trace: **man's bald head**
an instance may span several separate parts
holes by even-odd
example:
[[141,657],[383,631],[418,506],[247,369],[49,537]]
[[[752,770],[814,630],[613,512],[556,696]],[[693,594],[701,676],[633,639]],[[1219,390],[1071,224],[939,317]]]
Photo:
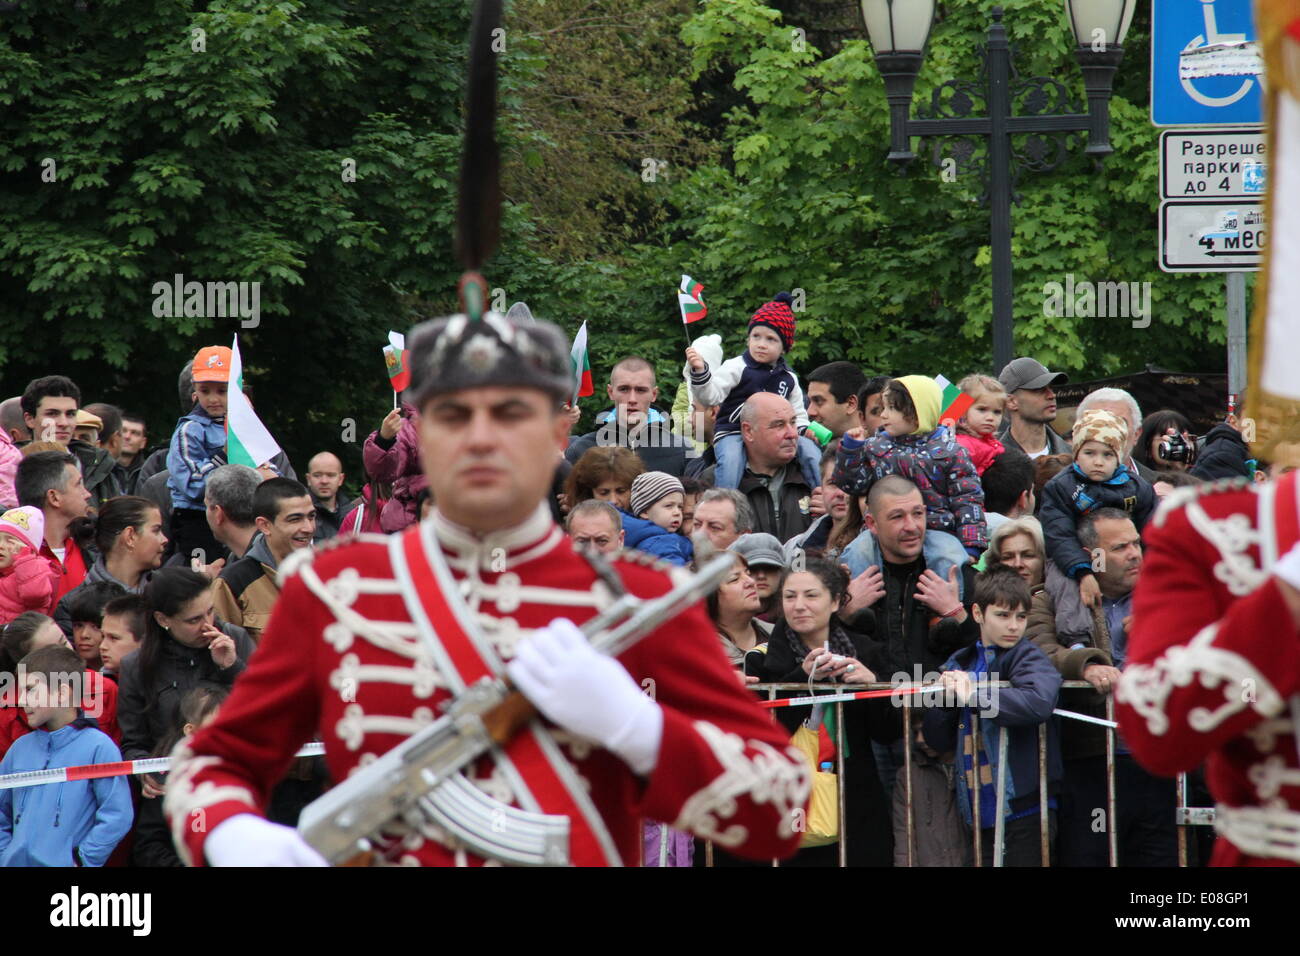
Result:
[[322,451],[311,458],[308,464],[307,483],[312,493],[320,503],[332,510],[335,506],[335,499],[343,483],[345,477],[341,461],[337,456],[328,451]]
[[797,452],[798,432],[795,409],[787,399],[773,393],[759,392],[750,396],[742,407],[739,418],[748,463],[751,470],[761,474],[775,474],[793,460]]
[[31,440],[32,436],[25,422],[21,406],[21,396],[15,396],[0,403],[0,428],[4,429],[15,442]]

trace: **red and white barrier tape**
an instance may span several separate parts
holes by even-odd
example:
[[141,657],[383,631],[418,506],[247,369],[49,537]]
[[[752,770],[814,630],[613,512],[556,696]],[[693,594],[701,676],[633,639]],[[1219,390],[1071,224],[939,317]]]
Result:
[[911,685],[857,692],[758,701],[761,707],[770,709],[786,707],[803,706],[842,701],[849,701],[903,695],[939,692],[946,689],[941,685],[936,684],[921,686]]
[[[51,783],[165,772],[169,769],[171,758],[164,757],[49,769],[16,773],[0,776],[0,790],[20,788]],[[324,745],[321,741],[307,744],[296,753],[296,757],[320,756],[324,754]]]
[[[892,688],[855,692],[760,701],[760,706],[767,709],[800,706],[811,706],[817,704],[887,697],[898,695],[922,694],[947,690],[941,685],[933,684],[923,686],[907,685]],[[1117,722],[1058,708],[1052,714],[1117,729]]]

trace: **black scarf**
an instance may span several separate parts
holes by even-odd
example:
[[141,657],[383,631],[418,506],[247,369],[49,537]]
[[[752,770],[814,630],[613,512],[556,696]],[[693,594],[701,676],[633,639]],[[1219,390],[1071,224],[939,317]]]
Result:
[[[847,657],[857,658],[858,650],[836,617],[832,615],[826,647],[832,654]],[[798,634],[791,629],[783,620],[781,625],[796,661],[802,663],[810,650],[803,642]]]

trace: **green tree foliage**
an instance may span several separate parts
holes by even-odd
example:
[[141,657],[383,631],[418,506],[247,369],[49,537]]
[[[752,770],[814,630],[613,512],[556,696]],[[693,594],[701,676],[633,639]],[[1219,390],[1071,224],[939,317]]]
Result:
[[[0,14],[0,363],[11,395],[33,376],[59,370],[77,378],[87,395],[145,411],[153,440],[164,440],[179,412],[173,376],[200,345],[227,343],[238,330],[260,413],[299,464],[322,446],[342,449],[352,476],[359,476],[359,444],[390,404],[379,354],[386,330],[454,309],[457,268],[451,254],[469,6],[468,0],[210,0],[102,0],[89,4],[21,4]],[[571,332],[588,319],[597,381],[620,355],[638,352],[657,363],[665,402],[679,383],[685,343],[673,291],[683,271],[705,283],[710,316],[689,333],[722,332],[728,355],[739,352],[748,315],[781,288],[805,292],[793,360],[799,368],[848,357],[873,372],[961,374],[990,362],[988,216],[978,175],[966,168],[946,183],[928,153],[960,158],[949,141],[920,144],[921,159],[904,175],[887,164],[888,119],[882,83],[860,30],[818,18],[819,0],[781,3],[784,14],[752,0],[516,0],[506,14],[500,121],[507,198],[502,247],[487,268],[488,282]],[[1053,172],[1024,175],[1015,212],[1016,348],[1086,378],[1147,365],[1203,370],[1223,367],[1222,281],[1212,276],[1167,276],[1156,270],[1157,136],[1147,117],[1149,10],[1138,10],[1111,106],[1114,156],[1098,171],[1076,153]],[[1059,0],[1028,0],[1009,6],[1007,22],[1022,76],[1056,76],[1079,101],[1083,94]],[[914,102],[918,110],[944,80],[977,78],[987,6],[976,0],[942,2]],[[1044,284],[1075,279],[1152,282],[1152,325],[1136,330],[1125,319],[1058,319],[1044,315]],[[241,330],[239,318],[155,315],[153,286],[179,273],[188,280],[261,282],[261,324]],[[644,158],[668,159],[665,175],[643,178]],[[339,440],[354,421],[355,445]]]

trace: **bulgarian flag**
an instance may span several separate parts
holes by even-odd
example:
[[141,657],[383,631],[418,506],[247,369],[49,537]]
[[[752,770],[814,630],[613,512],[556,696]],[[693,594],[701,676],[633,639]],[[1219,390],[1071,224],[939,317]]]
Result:
[[944,376],[940,375],[934,378],[941,391],[941,412],[939,418],[940,422],[954,426],[964,415],[973,403],[973,397],[961,391],[957,386],[949,382]]
[[265,464],[281,453],[281,448],[257,416],[243,391],[242,361],[236,334],[232,347],[231,371],[227,399],[227,461],[232,464],[240,464],[255,468]]
[[390,344],[383,347],[384,358],[392,388],[395,393],[400,393],[410,385],[410,372],[409,351],[405,348],[404,335],[391,331],[388,334]]
[[679,306],[684,324],[688,324],[705,318],[707,314],[707,308],[702,299],[703,285],[684,273],[681,278],[678,295]]
[[571,367],[574,375],[575,389],[572,405],[576,405],[579,397],[594,395],[594,389],[587,345],[588,339],[587,324],[585,320],[575,337],[571,352]]

